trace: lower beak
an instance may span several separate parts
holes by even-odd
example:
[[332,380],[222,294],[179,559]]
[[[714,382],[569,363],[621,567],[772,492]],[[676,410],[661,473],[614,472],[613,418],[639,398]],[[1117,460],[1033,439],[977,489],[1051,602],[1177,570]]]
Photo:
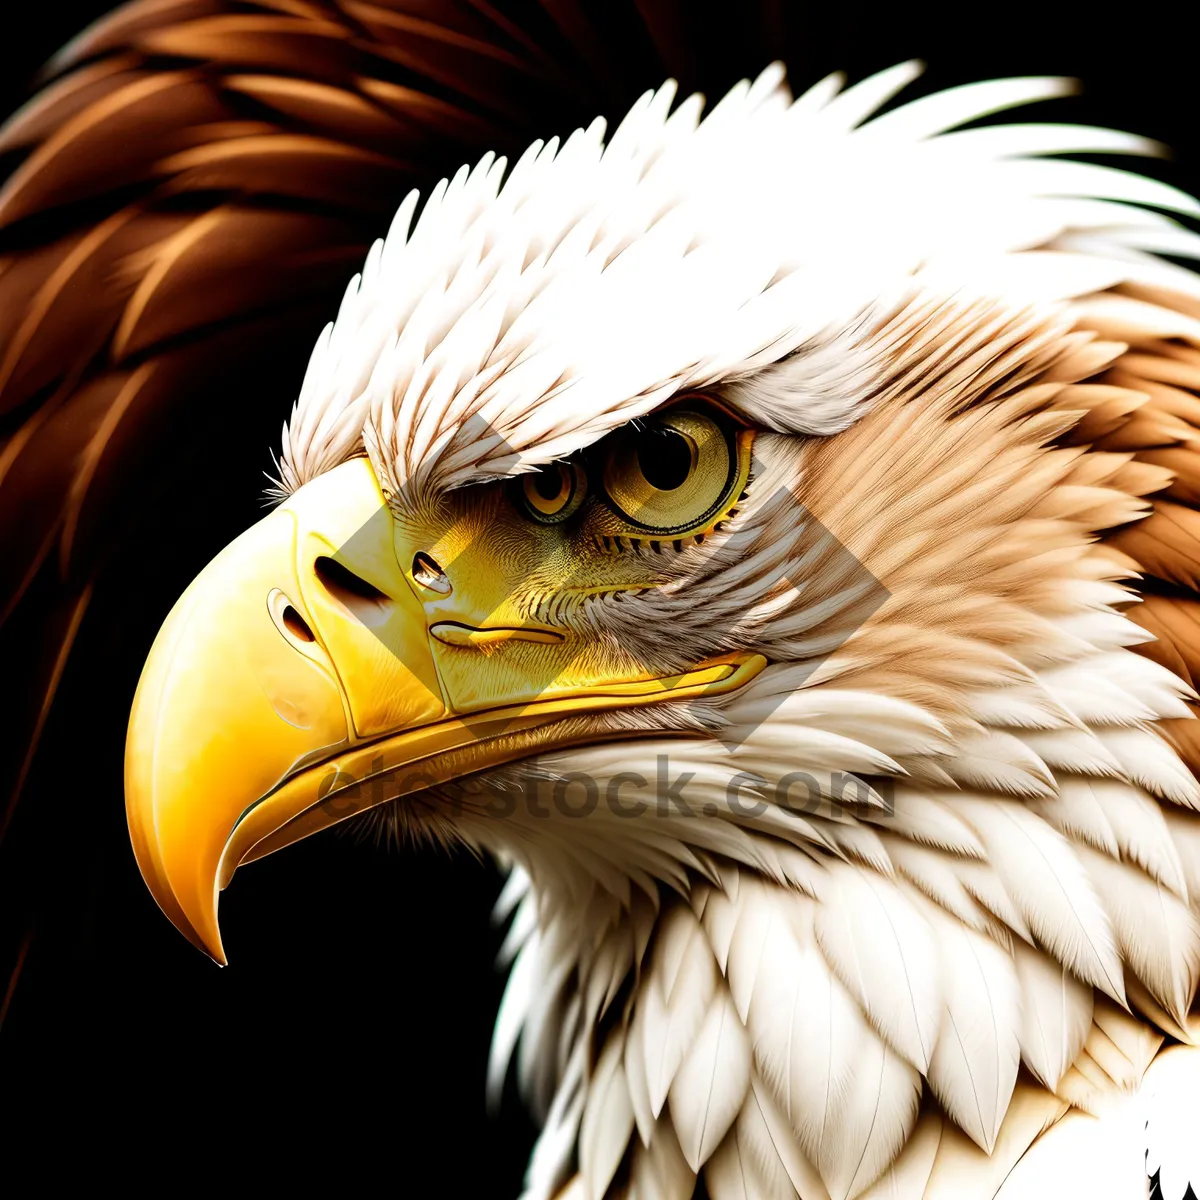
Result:
[[564,717],[738,688],[764,665],[759,656],[725,657],[673,678],[599,679],[531,690],[527,678],[494,655],[486,674],[486,695],[459,702],[443,681],[443,656],[479,653],[479,648],[432,637],[428,596],[405,563],[413,563],[367,460],[357,459],[319,477],[228,546],[200,574],[171,611],[151,650],[135,695],[126,748],[126,809],[137,862],[156,901],[181,932],[219,963],[226,962],[217,917],[218,897],[238,866],[397,796],[570,742]]

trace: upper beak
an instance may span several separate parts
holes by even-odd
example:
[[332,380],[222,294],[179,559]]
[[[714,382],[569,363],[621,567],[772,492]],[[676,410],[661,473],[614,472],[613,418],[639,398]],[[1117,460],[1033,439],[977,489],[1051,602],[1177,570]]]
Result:
[[[412,571],[417,547],[406,545],[367,460],[356,459],[320,476],[228,546],[206,567],[174,606],[153,645],[135,695],[126,748],[126,811],[139,868],[162,910],[191,941],[223,965],[225,957],[217,920],[218,895],[239,865],[377,804],[438,782],[565,742],[555,728],[566,714],[639,705],[738,687],[763,666],[759,656],[728,656],[672,678],[625,677],[531,689],[528,677],[493,660],[482,689],[476,679],[463,689],[463,663],[446,675],[446,656],[479,653],[469,634],[451,639],[430,631],[445,601]],[[478,645],[491,644],[499,630],[485,630]],[[386,786],[362,786],[386,777]]]

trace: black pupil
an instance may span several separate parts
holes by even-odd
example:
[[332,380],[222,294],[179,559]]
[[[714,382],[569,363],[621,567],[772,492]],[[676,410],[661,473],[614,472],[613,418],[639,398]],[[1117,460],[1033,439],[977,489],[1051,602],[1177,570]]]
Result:
[[667,428],[653,431],[638,440],[637,451],[638,465],[644,477],[651,486],[661,491],[670,491],[680,487],[687,479],[692,466],[691,449],[688,440],[676,431]]
[[539,497],[548,502],[558,499],[564,491],[565,482],[562,473],[557,469],[552,469],[535,474],[533,481],[533,486]]

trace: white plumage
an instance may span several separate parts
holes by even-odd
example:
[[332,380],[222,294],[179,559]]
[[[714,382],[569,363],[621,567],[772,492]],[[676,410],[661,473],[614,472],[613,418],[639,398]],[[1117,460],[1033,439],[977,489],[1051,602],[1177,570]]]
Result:
[[[599,119],[562,145],[535,143],[512,169],[490,156],[433,191],[413,227],[418,197],[411,194],[347,291],[337,320],[319,339],[282,448],[283,485],[290,491],[365,445],[382,477],[399,490],[415,476],[441,488],[518,469],[552,460],[653,409],[676,391],[724,380],[755,421],[788,432],[831,433],[845,427],[877,386],[871,339],[879,314],[915,288],[1003,296],[1013,304],[1060,301],[1135,277],[1197,294],[1196,278],[1137,251],[1197,255],[1200,240],[1141,205],[1200,216],[1195,200],[1160,183],[1113,169],[1044,156],[1072,152],[1152,153],[1155,144],[1127,135],[1070,126],[1010,126],[944,134],[980,116],[1070,91],[1066,80],[1030,79],[978,84],[928,97],[872,120],[873,112],[918,75],[907,63],[839,93],[835,77],[791,103],[778,65],[731,91],[704,119],[695,96],[672,111],[673,83],[643,97],[607,142]],[[505,439],[495,460],[453,442],[472,416]],[[1059,242],[1085,235],[1086,253]],[[772,364],[803,348],[786,372]],[[1181,332],[1200,326],[1177,314]]]
[[[606,144],[602,122],[506,164],[489,158],[401,210],[318,343],[283,443],[281,487],[290,492],[350,456],[366,453],[394,504],[558,460],[690,388],[711,388],[758,428],[756,486],[730,529],[665,561],[662,587],[585,607],[574,628],[633,647],[667,629],[682,660],[735,648],[761,651],[773,664],[741,692],[687,708],[667,703],[606,727],[638,736],[561,751],[536,763],[535,791],[579,771],[604,784],[634,764],[648,778],[666,755],[703,818],[653,805],[635,822],[600,807],[586,821],[461,818],[459,835],[512,866],[504,901],[513,966],[497,1025],[489,1081],[496,1093],[515,1055],[519,1082],[546,1122],[527,1177],[527,1198],[689,1197],[700,1173],[715,1199],[1041,1195],[1003,1180],[1061,1175],[1051,1125],[1074,1154],[1084,1112],[1117,1111],[1167,1034],[1194,1041],[1192,1006],[1200,974],[1200,789],[1161,722],[1189,717],[1187,674],[1133,652],[1152,637],[1127,615],[1136,563],[1097,535],[1145,516],[1169,465],[1085,448],[1128,419],[1163,380],[1197,389],[1200,366],[1163,348],[1171,338],[1200,345],[1200,281],[1152,254],[1200,257],[1200,238],[1151,208],[1200,215],[1200,205],[1162,184],[1059,154],[1152,151],[1141,138],[1063,125],[961,126],[993,112],[1064,93],[1060,80],[1009,80],[957,89],[874,115],[917,71],[905,64],[846,90],[828,79],[792,103],[777,66],[734,90],[707,115],[668,85],[638,103]],[[863,595],[824,539],[776,498],[800,482],[822,501],[818,516],[888,588],[887,604],[863,624]],[[819,788],[799,812],[770,783],[801,767]],[[1165,1200],[1179,1200],[1187,1178],[1160,1138]],[[1135,1128],[1122,1116],[1110,1147],[1126,1180]],[[836,774],[861,779],[863,803],[851,811],[831,783]],[[507,767],[483,783],[513,786]]]

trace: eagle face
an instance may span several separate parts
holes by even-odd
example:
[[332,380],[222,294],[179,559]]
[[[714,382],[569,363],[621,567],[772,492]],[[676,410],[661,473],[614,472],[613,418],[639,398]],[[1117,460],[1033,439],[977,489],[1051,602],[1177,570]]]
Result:
[[[758,1195],[863,1195],[882,1178],[931,1178],[942,1122],[996,1179],[1069,1104],[1085,1107],[1188,1018],[1199,970],[1197,788],[1170,723],[1190,718],[1191,689],[1127,613],[1150,497],[1172,487],[1171,463],[1140,453],[1133,414],[1146,396],[1197,384],[1196,278],[1151,256],[1192,236],[1137,203],[1196,210],[1161,184],[1044,154],[1144,150],[1135,138],[1062,126],[996,126],[946,133],[991,111],[1058,93],[1054,80],[980,84],[867,118],[912,76],[902,67],[840,93],[834,80],[792,102],[777,68],[736,89],[702,121],[695,97],[672,110],[671,86],[644,98],[606,144],[601,123],[506,165],[490,158],[401,211],[317,345],[279,455],[279,506],[207,566],[171,613],[148,659],[129,724],[127,787],[130,828],[142,873],[169,918],[220,963],[217,897],[238,866],[359,813],[399,835],[467,843],[509,867],[515,970],[497,1028],[493,1081],[500,1083],[519,1037],[521,1083],[548,1123],[530,1169],[530,1195],[550,1195],[576,1173],[577,1194],[689,1195],[700,1171],[713,1195],[752,1168]],[[1098,1029],[1124,1065],[1080,1066]]]

